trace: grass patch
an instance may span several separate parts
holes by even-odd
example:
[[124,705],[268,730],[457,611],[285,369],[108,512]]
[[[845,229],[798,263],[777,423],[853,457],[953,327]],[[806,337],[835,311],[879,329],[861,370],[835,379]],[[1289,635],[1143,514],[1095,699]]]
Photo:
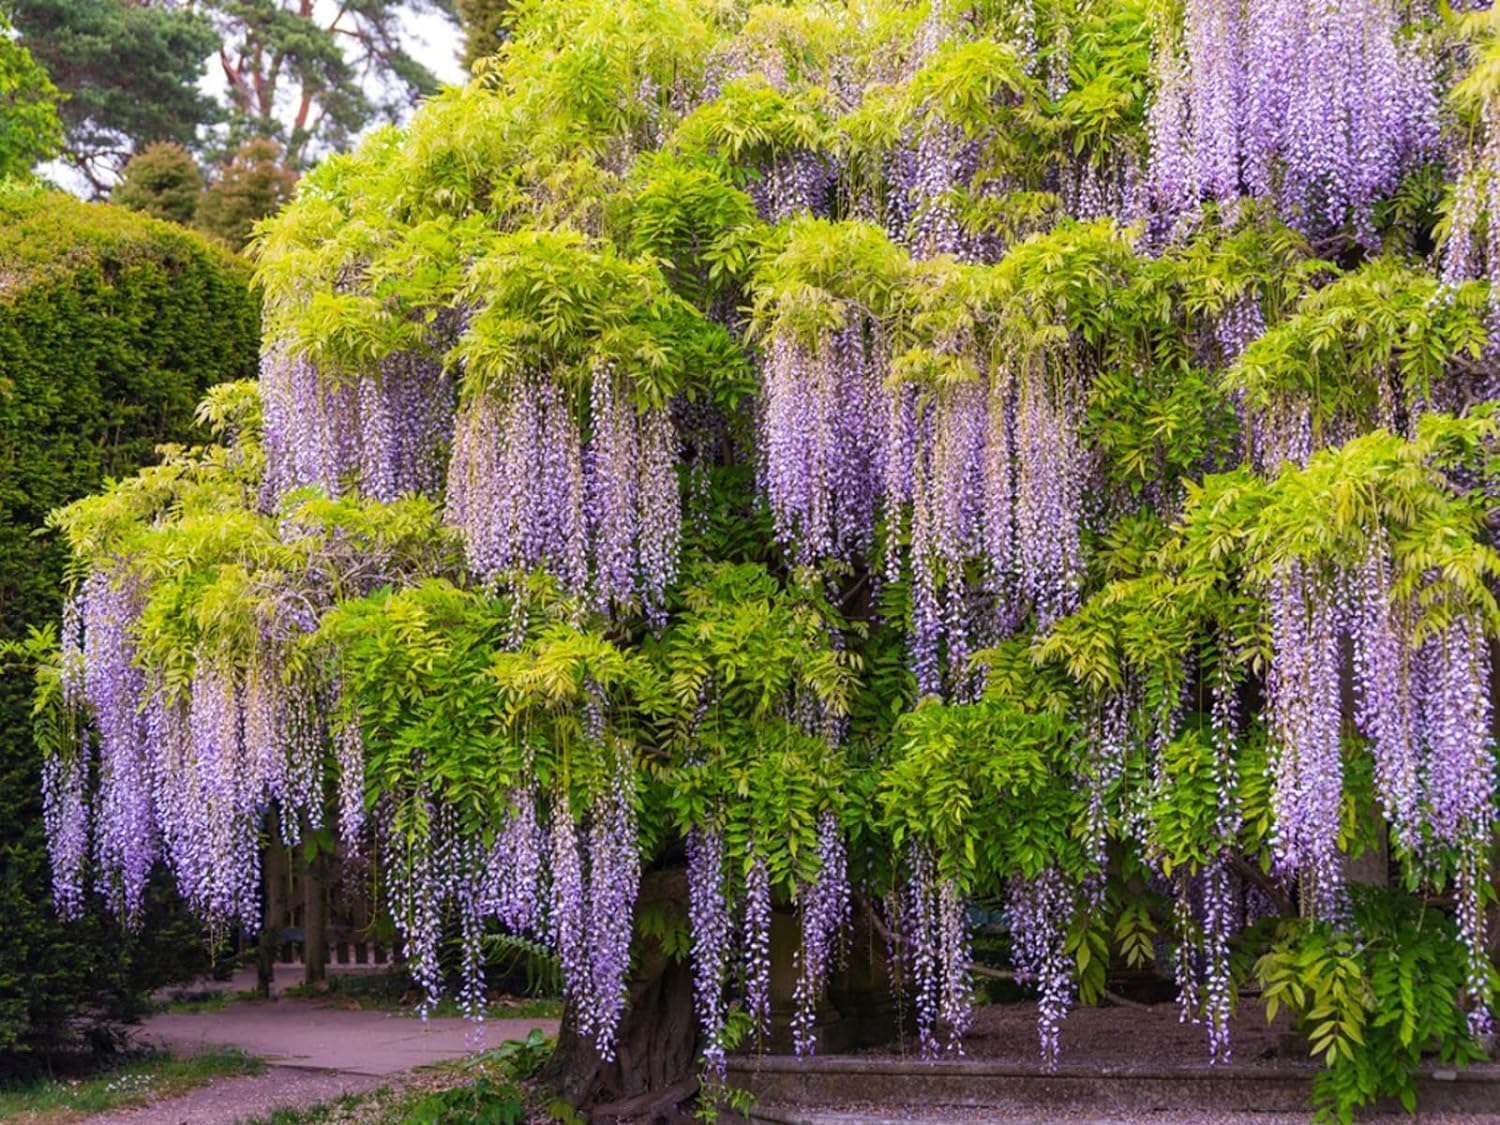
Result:
[[222,1012],[232,1003],[243,1001],[251,1001],[260,999],[259,995],[253,991],[204,990],[195,992],[183,991],[172,994],[161,1007],[165,1012],[197,1014]]
[[[486,1019],[560,1019],[563,1005],[561,999],[545,998],[501,998],[490,1000],[483,1013]],[[428,1015],[438,1017],[460,1017],[464,1015],[462,1009],[454,999],[444,996]],[[416,1007],[401,1004],[402,1009],[413,1015],[417,1014]]]
[[[406,972],[398,971],[362,973],[330,973],[322,986],[314,987],[299,984],[285,988],[281,994],[286,997],[331,1000],[346,1008],[396,1011],[417,1015],[420,993]],[[563,1003],[559,997],[492,996],[483,1012],[486,1019],[559,1019]],[[438,1017],[459,1017],[464,1014],[458,1002],[445,995],[428,1015]]]
[[278,1110],[251,1125],[447,1125],[461,1122],[465,1125],[514,1125],[543,1118],[566,1123],[580,1120],[565,1105],[548,1103],[531,1082],[552,1049],[552,1041],[535,1030],[524,1040],[507,1041],[494,1049],[459,1059],[448,1060],[417,1070],[397,1087],[383,1087],[366,1093],[349,1095],[307,1108]]
[[198,1055],[178,1057],[162,1052],[132,1052],[104,1059],[90,1072],[74,1077],[40,1077],[13,1084],[0,1084],[0,1120],[18,1125],[58,1125],[94,1114],[129,1108],[184,1092],[221,1076],[255,1074],[263,1069],[262,1061],[238,1051],[221,1050]]

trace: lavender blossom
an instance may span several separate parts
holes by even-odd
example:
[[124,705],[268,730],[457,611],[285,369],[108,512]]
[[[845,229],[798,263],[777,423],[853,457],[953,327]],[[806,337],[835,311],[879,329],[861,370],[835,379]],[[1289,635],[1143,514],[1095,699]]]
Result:
[[725,881],[723,837],[717,830],[695,829],[689,832],[687,842],[689,913],[692,931],[692,956],[694,979],[694,999],[704,1043],[703,1057],[705,1069],[715,1080],[722,1082],[727,1074],[724,1036],[726,1012],[724,986],[731,954],[732,926]]
[[798,1055],[811,1054],[815,1049],[816,1006],[832,966],[836,943],[849,921],[850,904],[845,845],[837,817],[833,812],[824,812],[818,819],[818,854],[820,866],[816,880],[801,887],[802,943],[798,958],[798,973],[794,991],[794,1010],[791,1020],[794,1049]]

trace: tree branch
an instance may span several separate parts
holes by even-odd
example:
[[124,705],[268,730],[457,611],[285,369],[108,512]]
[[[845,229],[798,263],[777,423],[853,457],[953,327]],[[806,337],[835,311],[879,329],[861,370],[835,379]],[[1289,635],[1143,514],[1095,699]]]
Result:
[[1295,904],[1284,890],[1257,868],[1238,854],[1231,854],[1231,864],[1240,876],[1253,883],[1272,899],[1279,913],[1286,917],[1296,917],[1298,912]]

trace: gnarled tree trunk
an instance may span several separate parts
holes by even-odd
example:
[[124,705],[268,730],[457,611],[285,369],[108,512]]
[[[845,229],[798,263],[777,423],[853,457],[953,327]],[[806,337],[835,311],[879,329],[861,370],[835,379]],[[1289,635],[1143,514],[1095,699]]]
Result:
[[[637,926],[633,973],[629,985],[629,1007],[622,1019],[614,1061],[602,1060],[590,1039],[580,1034],[570,1012],[565,1010],[556,1048],[542,1076],[564,1100],[595,1122],[674,1122],[691,1120],[692,1099],[697,1090],[698,1029],[693,1011],[691,963],[669,956],[655,937],[641,937]],[[646,909],[686,905],[687,897],[686,872],[678,869],[646,873],[637,903],[637,917]]]

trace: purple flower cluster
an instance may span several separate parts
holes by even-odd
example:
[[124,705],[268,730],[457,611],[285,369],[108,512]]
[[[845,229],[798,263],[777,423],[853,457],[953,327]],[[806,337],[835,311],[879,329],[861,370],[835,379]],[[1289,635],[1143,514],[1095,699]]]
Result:
[[578,1009],[578,1019],[586,1034],[591,1033],[595,1008],[592,1002],[592,974],[590,970],[586,928],[588,920],[587,888],[577,826],[573,817],[567,796],[564,792],[555,798],[551,809],[549,863],[551,882],[551,907],[547,922],[548,934],[561,966],[566,999]]
[[333,732],[333,745],[338,774],[337,786],[338,802],[338,826],[341,840],[349,851],[357,853],[365,821],[364,793],[365,751],[360,714],[358,706],[348,706],[344,711],[341,721]]
[[272,504],[293,489],[316,484],[334,496],[353,486],[369,497],[387,502],[409,492],[435,496],[441,484],[441,452],[451,435],[454,387],[440,360],[408,353],[386,358],[375,373],[336,378],[321,376],[312,361],[280,343],[269,346],[262,359],[260,382],[267,463],[263,499]]
[[1082,494],[1085,475],[1085,455],[1079,433],[1081,417],[1077,405],[1051,392],[1044,377],[1034,377],[1019,390],[1014,438],[1018,468],[1015,517],[1018,574],[1021,593],[1034,608],[1039,631],[1076,609],[1082,572]]
[[510,794],[508,812],[486,860],[482,895],[485,914],[495,917],[509,932],[520,934],[537,932],[542,928],[545,889],[544,878],[549,842],[538,816],[539,795],[534,787],[517,788]]
[[1229,944],[1235,925],[1235,888],[1229,860],[1242,822],[1235,751],[1238,732],[1238,703],[1227,650],[1221,641],[1219,662],[1213,671],[1210,716],[1214,753],[1214,771],[1219,807],[1215,828],[1222,849],[1211,862],[1203,879],[1204,1013],[1209,1031],[1211,1063],[1228,1063],[1231,1057],[1229,1020],[1232,1014],[1233,994]]
[[591,810],[587,927],[590,996],[582,1008],[581,1026],[593,1037],[602,1057],[612,1060],[618,1027],[627,1003],[627,986],[635,904],[640,882],[640,860],[635,824],[633,775],[627,762],[621,763],[612,786],[597,796]]
[[758,1040],[768,1032],[771,1012],[771,991],[770,935],[772,919],[772,900],[769,867],[764,851],[752,843],[750,862],[746,875],[743,908],[744,1006]]
[[1489,653],[1480,622],[1472,616],[1458,616],[1440,633],[1429,638],[1419,651],[1417,663],[1420,692],[1416,702],[1416,726],[1426,752],[1421,784],[1432,838],[1440,845],[1451,847],[1483,846],[1488,840],[1494,820],[1494,788],[1495,764],[1490,735]]
[[65,919],[74,919],[81,915],[85,895],[84,872],[88,850],[88,813],[85,791],[88,770],[81,753],[71,758],[53,756],[44,760],[42,775],[43,817],[52,877],[53,901],[58,914]]
[[[259,833],[269,809],[279,811],[283,840],[295,843],[304,827],[321,826],[323,754],[329,738],[325,700],[312,678],[285,673],[284,644],[272,623],[263,625],[248,656],[232,659],[207,646],[192,654],[192,674],[184,687],[171,687],[141,667],[136,652],[137,619],[145,604],[144,587],[127,566],[91,571],[64,609],[64,698],[85,711],[98,752],[96,789],[89,794],[89,741],[86,737],[77,757],[46,768],[44,790],[60,910],[72,914],[79,906],[82,860],[91,826],[100,891],[133,923],[138,918],[146,881],[157,858],[168,861],[184,899],[216,926],[238,921],[252,928],[259,924]],[[355,758],[352,797],[355,812],[362,806],[362,760]]]
[[724,1036],[726,1012],[724,989],[732,952],[733,930],[725,880],[723,835],[717,830],[695,828],[689,832],[686,843],[695,1005],[704,1041],[703,1057],[706,1071],[721,1083],[727,1073]]
[[442,904],[457,873],[452,870],[457,854],[452,832],[451,814],[445,807],[428,798],[413,806],[411,824],[391,828],[386,835],[388,851],[386,862],[391,910],[414,981],[424,993],[418,1012],[424,1019],[441,997],[444,983],[438,955],[442,931]]
[[[1017,606],[1030,605],[1043,629],[1076,607],[1082,567],[1082,494],[1086,468],[1076,400],[1081,376],[1065,358],[1062,391],[1051,376],[1040,372],[1020,382],[1000,375],[927,393],[910,384],[893,390],[884,386],[885,350],[871,329],[858,320],[830,337],[816,356],[784,336],[773,339],[763,369],[761,488],[770,505],[779,539],[799,562],[854,558],[870,548],[876,519],[910,510],[911,608],[910,659],[920,693],[968,698],[978,686],[967,664],[971,652],[1008,634],[1024,616]],[[898,537],[892,535],[884,563],[887,578],[900,578]]]
[[1342,790],[1339,636],[1336,584],[1296,560],[1284,565],[1267,591],[1272,627],[1273,656],[1267,683],[1270,736],[1271,804],[1274,817],[1273,846],[1279,870],[1299,878],[1318,918],[1339,915],[1342,899],[1342,866],[1338,852]]
[[801,563],[824,558],[852,559],[867,551],[872,544],[878,496],[885,473],[885,427],[889,412],[877,344],[858,317],[824,341],[816,356],[783,335],[770,342],[763,369],[762,447],[761,486],[771,508],[778,536]]
[[550,852],[551,908],[547,928],[563,969],[566,996],[583,1034],[590,1037],[603,1058],[613,1059],[618,1026],[625,1007],[635,901],[640,881],[640,861],[635,831],[634,796],[629,771],[622,763],[612,787],[596,796],[589,810],[586,849],[564,794],[553,803]]
[[798,1055],[811,1054],[816,1048],[815,1026],[817,1005],[832,967],[838,941],[850,919],[850,895],[845,844],[836,814],[824,811],[818,819],[818,844],[819,872],[814,881],[802,885],[800,892],[802,935],[791,1025],[794,1049]]
[[1087,783],[1089,798],[1086,818],[1088,851],[1094,869],[1084,886],[1093,906],[1102,906],[1107,877],[1109,813],[1108,794],[1123,774],[1129,742],[1129,706],[1124,692],[1114,692],[1096,705],[1090,723],[1090,747]]
[[1405,36],[1393,0],[1251,0],[1243,6],[1211,0],[1187,0],[1179,45],[1175,27],[1158,27],[1150,121],[1152,160],[1149,177],[1153,206],[1169,223],[1207,199],[1229,206],[1243,194],[1274,199],[1283,212],[1307,232],[1328,232],[1351,223],[1360,242],[1374,247],[1373,205],[1395,187],[1402,173],[1435,153],[1438,95],[1430,55],[1416,36]]
[[[915,996],[918,1038],[923,1057],[934,1057],[945,1051],[962,1054],[962,1040],[972,1019],[972,992],[968,968],[970,963],[966,904],[953,880],[936,875],[933,859],[926,849],[914,843],[910,851],[900,930],[904,945],[903,956],[910,968]],[[939,1028],[945,1033],[940,1041]]]
[[769,222],[779,222],[801,213],[824,214],[835,179],[832,169],[819,153],[803,149],[775,152],[761,171],[763,175],[746,186],[761,218]]
[[1235,890],[1227,852],[1223,852],[1212,861],[1203,877],[1204,1015],[1208,1028],[1211,1064],[1228,1064],[1231,1060],[1230,1021],[1233,1009],[1233,994],[1229,942],[1235,923]]
[[1351,578],[1351,610],[1355,723],[1361,734],[1370,740],[1374,760],[1376,789],[1397,847],[1412,856],[1420,849],[1420,797],[1417,748],[1413,726],[1411,649],[1406,639],[1408,630],[1390,596],[1390,562],[1383,536],[1373,536],[1364,565]]
[[567,397],[552,378],[532,374],[512,381],[501,394],[481,394],[466,407],[457,423],[448,475],[447,519],[463,533],[470,565],[482,581],[541,568],[556,577],[567,591],[583,592],[588,578],[587,530],[584,517],[583,454],[579,430]]
[[[130,921],[138,920],[149,873],[159,854],[156,822],[152,807],[148,733],[140,709],[146,677],[135,661],[134,625],[144,601],[137,582],[123,566],[111,574],[98,569],[87,576],[80,591],[78,612],[82,622],[82,697],[91,712],[98,746],[98,786],[93,813],[94,843],[100,889]],[[71,862],[72,842],[79,827],[57,823],[64,859]],[[56,808],[83,816],[83,805],[70,800]],[[70,872],[63,883],[65,887],[78,877]]]
[[[913,627],[910,644],[920,693],[939,694],[946,682],[961,699],[968,694],[971,618],[963,567],[969,558],[983,558],[986,547],[997,542],[1009,547],[1010,499],[986,479],[986,470],[996,467],[985,449],[992,430],[987,412],[992,398],[983,382],[975,381],[955,388],[930,402],[930,416],[919,430],[911,486],[912,523],[911,531]],[[987,504],[991,499],[999,502],[999,510],[992,512]],[[946,650],[940,661],[939,646]]]
[[611,368],[600,366],[591,383],[592,437],[585,446],[571,402],[555,381],[539,374],[513,379],[502,394],[480,394],[462,413],[456,428],[447,480],[447,519],[463,533],[470,565],[486,581],[541,568],[554,576],[569,593],[589,593],[601,609],[626,605],[638,597],[649,618],[660,621],[666,589],[676,571],[681,521],[675,428],[666,410],[636,411]]
[[1065,1018],[1073,1000],[1072,964],[1066,950],[1066,938],[1074,910],[1074,895],[1063,876],[1055,869],[1047,869],[1035,878],[1014,878],[1011,882],[1007,914],[1012,942],[1012,957],[1018,982],[1034,984],[1039,989],[1038,1026],[1042,1061],[1047,1070],[1055,1069],[1059,1055],[1061,1022]]
[[[891,237],[907,246],[915,258],[929,258],[945,254],[968,257],[971,249],[955,210],[951,193],[970,184],[979,166],[980,144],[965,137],[961,128],[944,118],[942,104],[930,104],[920,107],[917,121],[885,160],[885,178],[892,187],[886,203],[886,228]],[[913,45],[907,68],[909,77],[932,60],[941,47],[959,30],[959,23],[949,4],[932,2]]]
[[1426,750],[1422,779],[1424,803],[1428,810],[1429,831],[1434,842],[1459,851],[1458,912],[1460,936],[1468,952],[1467,973],[1471,1027],[1478,1034],[1489,1030],[1491,1017],[1490,970],[1482,883],[1485,858],[1492,841],[1495,819],[1495,757],[1491,735],[1490,653],[1478,617],[1462,614],[1422,645],[1418,657],[1420,692],[1415,711],[1417,733]]

